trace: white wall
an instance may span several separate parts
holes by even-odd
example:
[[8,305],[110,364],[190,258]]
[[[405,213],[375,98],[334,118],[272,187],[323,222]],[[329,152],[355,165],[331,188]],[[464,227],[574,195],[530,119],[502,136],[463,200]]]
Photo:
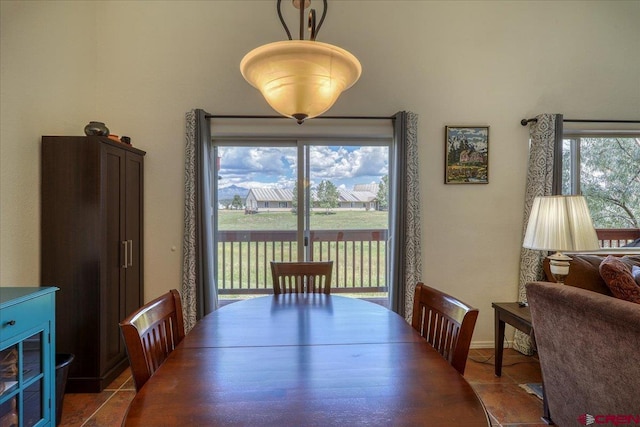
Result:
[[94,120],[96,103],[95,95],[97,56],[96,52],[95,7],[91,2],[26,2],[0,1],[0,8],[0,214],[0,286],[25,285],[39,285],[40,233],[39,191],[40,187],[40,139],[42,135],[81,135],[88,120]]
[[[424,281],[478,307],[481,313],[474,337],[475,346],[493,343],[493,301],[511,301],[517,297],[518,263],[521,239],[528,132],[518,121],[542,112],[563,113],[567,118],[634,119],[640,118],[640,3],[632,1],[557,2],[504,1],[332,1],[318,40],[340,45],[355,54],[363,64],[363,78],[334,105],[331,115],[390,115],[401,109],[418,113],[424,241]],[[285,38],[272,1],[192,1],[20,2],[2,1],[1,193],[2,211],[0,282],[2,286],[39,284],[39,136],[46,134],[80,134],[89,120],[105,121],[113,133],[131,136],[134,145],[148,152],[145,163],[145,292],[147,300],[181,283],[184,112],[196,107],[218,114],[273,114],[256,91],[239,74],[239,60],[253,47]],[[444,185],[444,125],[490,125],[490,183],[486,185]]]

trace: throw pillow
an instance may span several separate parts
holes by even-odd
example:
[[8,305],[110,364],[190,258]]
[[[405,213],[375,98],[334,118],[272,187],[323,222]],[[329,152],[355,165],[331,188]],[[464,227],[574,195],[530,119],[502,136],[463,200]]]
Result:
[[640,267],[638,266],[633,266],[632,269],[632,274],[636,282],[640,285]]
[[602,262],[599,268],[600,274],[615,297],[640,304],[640,287],[633,277],[629,267],[615,256],[609,255]]

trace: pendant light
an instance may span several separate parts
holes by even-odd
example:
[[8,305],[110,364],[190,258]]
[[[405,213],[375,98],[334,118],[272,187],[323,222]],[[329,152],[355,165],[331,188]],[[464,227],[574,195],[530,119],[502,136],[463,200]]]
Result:
[[281,12],[281,0],[277,0],[277,12],[289,40],[271,43],[259,47],[247,53],[240,63],[240,69],[243,76],[250,84],[259,90],[272,108],[284,116],[295,118],[300,125],[304,120],[323,114],[333,105],[343,91],[349,88],[359,79],[362,69],[356,57],[342,48],[330,44],[314,41],[326,15],[327,9],[327,0],[323,0],[323,13],[317,27],[315,9],[309,9],[308,26],[310,33],[310,40],[304,40],[304,10],[310,6],[310,0],[293,0],[293,5],[300,10],[300,40],[293,40]]

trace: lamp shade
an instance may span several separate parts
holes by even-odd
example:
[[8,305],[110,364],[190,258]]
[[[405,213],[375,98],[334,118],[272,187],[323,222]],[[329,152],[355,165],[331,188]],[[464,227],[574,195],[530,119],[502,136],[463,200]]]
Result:
[[315,41],[301,40],[287,40],[264,45],[249,52],[241,61],[240,68],[243,77],[253,86],[259,90],[272,108],[282,115],[295,118],[301,123],[304,119],[316,117],[329,109],[335,102],[341,93],[353,85],[360,77],[362,69],[356,57],[344,49],[328,44]]
[[599,248],[598,240],[585,199],[581,196],[548,196],[544,197],[536,197],[533,203],[523,243],[523,247],[536,250],[565,251],[595,250]]

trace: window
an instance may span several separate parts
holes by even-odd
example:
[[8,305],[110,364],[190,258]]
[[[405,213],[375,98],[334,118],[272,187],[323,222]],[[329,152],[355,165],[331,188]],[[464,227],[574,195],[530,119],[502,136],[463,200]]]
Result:
[[563,140],[562,173],[562,194],[582,194],[586,198],[596,230],[611,229],[640,229],[640,131],[626,132],[607,132],[565,131]]

